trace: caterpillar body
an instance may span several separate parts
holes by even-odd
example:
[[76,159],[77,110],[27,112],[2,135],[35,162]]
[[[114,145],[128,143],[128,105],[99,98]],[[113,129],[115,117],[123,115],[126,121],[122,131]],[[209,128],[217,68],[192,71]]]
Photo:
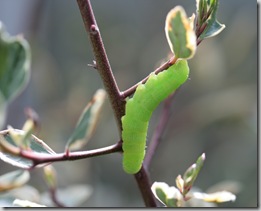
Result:
[[178,60],[175,64],[170,67],[157,75],[155,73],[151,73],[148,79],[145,84],[139,84],[132,98],[127,99],[125,110],[125,114],[122,118],[122,139],[123,143],[122,147],[123,151],[123,168],[126,173],[133,174],[137,173],[140,169],[145,156],[146,141],[147,131],[150,119],[153,112],[157,107],[161,101],[165,99],[171,94],[181,85],[187,80],[189,73],[189,68],[186,60]]

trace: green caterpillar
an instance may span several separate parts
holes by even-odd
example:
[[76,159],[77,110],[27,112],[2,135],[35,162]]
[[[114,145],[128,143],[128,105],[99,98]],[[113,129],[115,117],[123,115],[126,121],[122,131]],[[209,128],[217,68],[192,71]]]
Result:
[[132,99],[127,99],[125,111],[125,114],[122,118],[122,128],[123,126],[122,134],[123,146],[122,144],[123,152],[123,168],[126,173],[133,174],[137,173],[140,169],[145,156],[146,141],[147,131],[150,119],[153,112],[159,104],[159,103],[165,99],[177,89],[181,85],[187,80],[189,73],[189,68],[186,60],[178,60],[175,64],[170,67],[157,75],[155,73],[151,73],[149,77],[145,84],[140,84],[137,88]]

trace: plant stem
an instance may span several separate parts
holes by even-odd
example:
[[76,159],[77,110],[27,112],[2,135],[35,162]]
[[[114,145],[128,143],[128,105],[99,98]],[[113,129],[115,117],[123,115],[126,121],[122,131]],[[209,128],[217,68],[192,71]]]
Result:
[[108,94],[109,99],[113,109],[119,131],[121,133],[121,118],[124,114],[125,106],[125,101],[121,99],[121,95],[113,74],[103,43],[99,29],[95,19],[95,17],[89,0],[77,0],[78,5],[85,27],[86,31],[89,36],[92,46],[96,62],[97,69],[102,79],[105,89]]
[[57,189],[55,188],[50,188],[49,191],[51,198],[53,202],[57,207],[61,208],[65,208],[66,206],[58,200],[57,195]]
[[151,187],[151,184],[149,179],[147,170],[146,169],[143,165],[140,171],[136,174],[135,173],[135,178],[138,184],[139,188],[141,191],[142,196],[146,207],[157,207],[157,204],[154,196],[150,188],[147,187]]
[[158,146],[160,142],[160,140],[165,129],[169,119],[171,115],[170,116],[171,105],[173,104],[171,104],[178,90],[176,90],[173,94],[168,97],[164,102],[164,106],[161,112],[160,119],[155,131],[156,132],[154,132],[147,150],[145,159],[143,163],[144,163],[144,167],[145,166],[148,168],[155,153]]
[[57,153],[57,154],[38,138],[36,136],[32,135],[34,139],[36,139],[38,143],[42,145],[44,148],[50,152],[50,154],[44,153],[40,153],[29,150],[26,150],[19,147],[8,142],[7,140],[3,137],[9,133],[9,130],[2,130],[4,131],[0,131],[0,148],[2,152],[21,157],[33,161],[34,165],[34,166],[30,167],[33,168],[37,165],[45,163],[61,161],[85,159],[86,158],[109,154],[117,152],[122,152],[122,143],[123,142],[119,141],[117,143],[110,146],[105,147],[92,150],[83,151],[71,152],[67,150],[63,153]]
[[[135,91],[138,85],[142,83],[143,84],[148,80],[149,76],[148,74],[148,76],[128,89],[121,93],[121,97],[124,99],[129,96],[133,94]],[[177,60],[177,59],[174,55],[171,59],[164,63],[159,67],[155,70],[154,71],[155,74],[157,74],[167,69],[174,64]]]
[[63,161],[74,160],[78,160],[93,157],[109,154],[117,152],[120,152],[122,148],[121,143],[122,142],[119,142],[113,145],[97,149],[85,151],[70,152],[69,154],[65,152],[65,153],[54,154],[50,154],[34,153],[30,151],[21,150],[20,152],[20,156],[24,158],[32,160],[34,164],[34,166],[45,163]]
[[[88,35],[89,35],[93,49],[96,61],[96,66],[101,76],[104,85],[109,97],[114,113],[120,134],[122,129],[121,121],[121,117],[125,114],[125,98],[121,94],[119,90],[116,82],[113,75],[102,40],[95,18],[90,2],[90,0],[77,0],[77,1],[82,17]],[[148,175],[146,171],[141,171],[138,173],[139,177],[135,176],[137,182],[140,188],[146,206],[151,206],[156,205],[155,200],[152,193],[150,188],[151,184],[150,184],[148,179]]]

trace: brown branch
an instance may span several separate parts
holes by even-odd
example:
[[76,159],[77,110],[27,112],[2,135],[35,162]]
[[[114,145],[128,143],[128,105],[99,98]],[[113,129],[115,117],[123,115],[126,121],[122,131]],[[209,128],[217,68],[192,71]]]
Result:
[[157,207],[156,199],[155,198],[152,192],[150,186],[151,188],[151,183],[149,179],[147,170],[143,165],[140,171],[136,174],[135,173],[135,178],[137,182],[143,198],[144,202],[147,208],[148,207]]
[[[125,97],[122,97],[121,93],[120,93],[116,83],[110,66],[98,27],[93,12],[91,5],[89,0],[77,0],[78,5],[82,16],[87,33],[89,35],[93,49],[96,61],[97,68],[101,76],[104,85],[109,97],[110,102],[111,102],[116,119],[119,130],[120,133],[122,129],[121,122],[121,118],[125,112]],[[146,171],[140,171],[136,177],[135,177],[138,184],[144,200],[146,206],[156,206],[156,204],[151,202],[155,201],[152,193],[150,188],[151,186],[148,179],[148,175]]]
[[122,142],[120,141],[113,145],[97,149],[84,151],[70,152],[67,151],[63,153],[51,154],[40,153],[34,152],[30,150],[25,150],[15,146],[11,144],[6,141],[1,141],[0,144],[1,151],[30,160],[33,162],[33,166],[29,167],[32,169],[36,166],[40,164],[55,162],[62,161],[86,159],[87,158],[99,156],[113,153],[122,151]]
[[91,5],[89,0],[77,0],[78,5],[84,24],[87,33],[90,39],[92,45],[93,51],[95,57],[97,70],[98,70],[103,82],[105,89],[108,94],[109,99],[112,106],[113,110],[116,120],[118,127],[120,133],[121,129],[121,118],[124,114],[125,105],[125,101],[121,97],[120,92],[114,77],[103,43],[99,29],[95,19]]
[[57,189],[55,188],[50,188],[49,191],[49,193],[53,202],[57,207],[61,208],[65,208],[66,207],[65,204],[61,203],[58,199],[57,194]]
[[[129,96],[133,94],[135,91],[138,85],[142,83],[143,84],[148,80],[149,76],[148,74],[148,76],[128,89],[121,93],[121,97],[124,99]],[[164,63],[159,67],[155,70],[154,71],[155,74],[157,74],[167,69],[174,64],[177,60],[177,59],[174,55],[171,59]]]
[[97,149],[84,151],[71,152],[68,154],[67,152],[63,153],[55,154],[50,154],[32,153],[31,151],[27,151],[21,150],[20,155],[21,157],[32,160],[35,166],[44,163],[55,162],[62,161],[86,159],[87,158],[99,156],[113,153],[117,152],[121,152],[122,148],[121,142],[119,142],[113,145]]

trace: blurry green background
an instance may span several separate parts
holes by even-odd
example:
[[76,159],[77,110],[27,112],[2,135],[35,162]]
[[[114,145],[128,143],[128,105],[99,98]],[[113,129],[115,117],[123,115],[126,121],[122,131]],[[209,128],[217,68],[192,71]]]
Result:
[[[191,71],[190,79],[178,93],[173,106],[171,119],[150,167],[151,181],[162,181],[174,186],[176,176],[183,173],[202,153],[206,152],[206,161],[195,185],[205,191],[211,186],[224,181],[236,181],[238,190],[236,202],[219,205],[226,207],[250,207],[257,206],[257,167],[257,43],[257,1],[233,0],[220,0],[220,5],[217,15],[219,21],[227,26],[225,30],[216,37],[205,40],[199,46],[195,57],[189,61]],[[81,112],[96,90],[103,87],[98,73],[88,65],[94,59],[91,48],[76,1],[70,0],[26,0],[20,1],[0,0],[0,18],[9,33],[13,35],[22,33],[29,42],[32,49],[32,72],[30,82],[26,89],[9,107],[6,123],[20,129],[25,121],[24,108],[29,106],[36,110],[41,119],[41,130],[37,137],[43,139],[55,152],[63,152],[66,141],[73,129]],[[189,17],[196,10],[195,1],[183,0],[160,0],[126,1],[114,0],[107,1],[95,0],[92,4],[114,74],[120,89],[125,90],[153,71],[170,52],[166,39],[164,30],[165,18],[170,9],[177,5],[183,5]],[[59,187],[66,187],[73,184],[89,184],[93,189],[93,195],[80,206],[110,207],[129,206],[144,206],[134,177],[123,173],[120,154],[114,154],[78,161],[54,163],[57,172]],[[96,133],[85,149],[93,149],[113,144],[118,141],[119,137],[111,108],[107,100]],[[41,191],[47,190],[39,169],[32,171],[33,176],[29,183]],[[156,127],[162,105],[154,113],[149,127],[148,142]],[[0,160],[0,174],[16,169]]]

